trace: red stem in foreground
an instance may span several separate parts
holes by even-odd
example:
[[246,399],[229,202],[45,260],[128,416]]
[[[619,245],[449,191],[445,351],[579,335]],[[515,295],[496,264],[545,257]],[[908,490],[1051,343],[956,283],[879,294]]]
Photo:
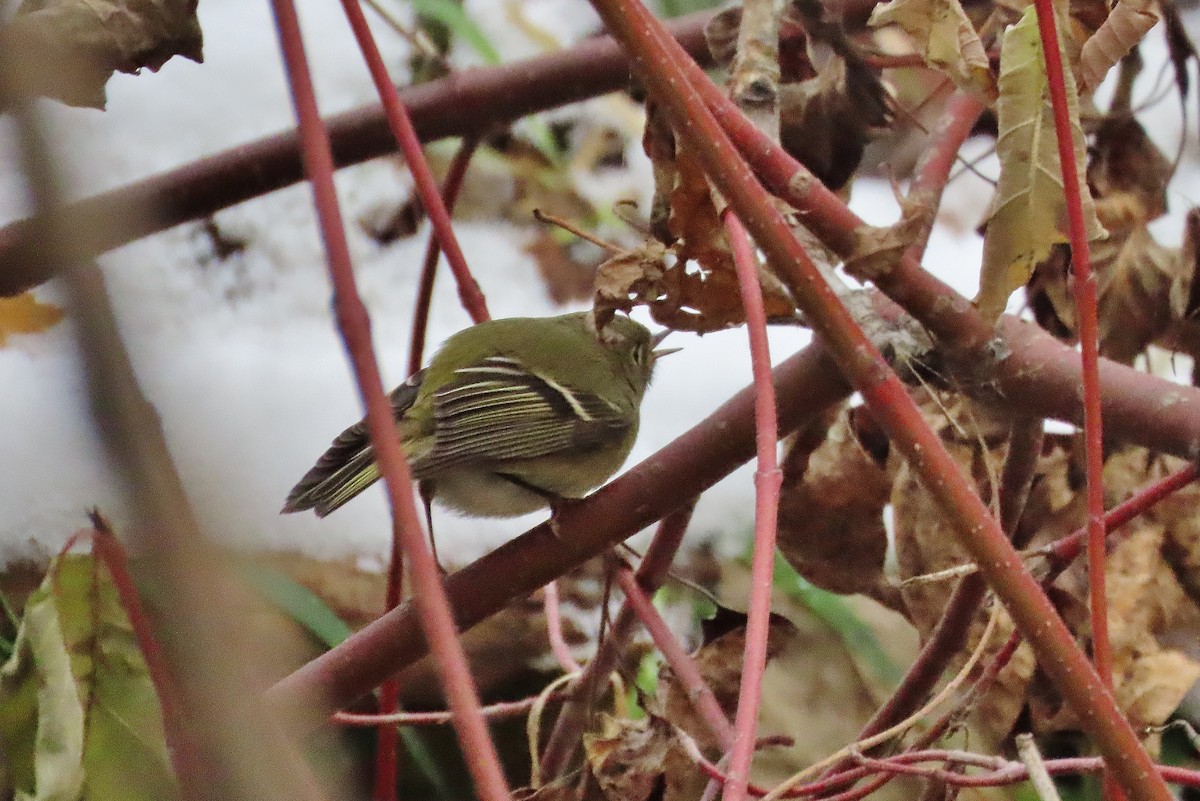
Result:
[[[420,370],[423,362],[429,314],[441,250],[436,236],[431,233],[425,254],[414,306],[407,375],[411,376]],[[464,180],[467,169],[480,143],[479,136],[473,135],[463,139],[449,166],[442,188],[442,194],[447,210],[452,213]]]
[[656,609],[646,591],[639,585],[632,569],[626,566],[619,569],[616,574],[617,581],[631,608],[648,632],[682,686],[686,688],[687,696],[708,725],[723,749],[727,750],[734,745],[735,733],[712,691],[703,678],[695,661],[685,650]]
[[[550,781],[561,775],[581,742],[581,735],[591,718],[599,688],[616,666],[637,621],[630,604],[627,600],[622,605],[607,635],[600,644],[594,656],[586,665],[573,691],[559,713],[541,759],[541,774]],[[657,590],[664,580],[689,524],[695,503],[695,499],[663,517],[635,575],[639,586],[648,594]]]
[[1106,561],[1104,514],[1102,418],[1098,360],[1097,284],[1093,274],[1085,220],[1058,34],[1052,0],[1034,0],[1054,120],[1068,218],[1074,293],[1077,312],[1083,382],[1084,434],[1086,454],[1089,599],[1094,659],[1097,673],[1108,688],[1113,687],[1111,643],[1109,635],[1105,573]]
[[121,605],[128,616],[160,704],[168,755],[175,773],[182,786],[201,780],[199,753],[183,725],[185,717],[178,690],[164,654],[154,634],[139,593],[128,569],[128,555],[106,521],[97,511],[90,516],[94,527],[92,549],[108,569]]
[[745,798],[750,766],[753,755],[763,676],[765,672],[779,500],[782,477],[777,460],[778,421],[766,329],[766,317],[761,287],[758,278],[758,261],[746,230],[737,216],[726,209],[722,216],[737,273],[741,297],[746,316],[755,389],[755,420],[757,464],[755,475],[756,498],[754,543],[751,570],[751,585],[744,657],[735,727],[736,733],[729,765],[730,783],[725,786],[724,798],[728,801],[740,801]]
[[[1140,490],[1105,514],[1103,523],[1107,532],[1111,532],[1143,513],[1153,506],[1200,477],[1200,467],[1192,462],[1174,473]],[[1059,572],[1080,553],[1086,543],[1089,532],[1086,527],[1050,544],[1047,549],[1055,564],[1051,570]]]
[[420,198],[428,215],[443,253],[457,282],[461,302],[475,323],[486,321],[489,317],[485,299],[469,269],[454,232],[451,219],[436,182],[422,151],[421,145],[407,108],[400,99],[397,88],[391,81],[362,11],[359,0],[343,0],[343,6],[380,97],[389,125],[414,180]]
[[925,485],[960,539],[1037,653],[1040,664],[1074,710],[1131,797],[1167,801],[1171,796],[1127,721],[1050,602],[941,441],[877,349],[863,333],[816,268],[761,185],[755,179],[686,76],[672,42],[646,8],[633,0],[592,0],[609,30],[634,56],[639,74],[705,170],[745,223],[852,384],[860,392],[900,452]]
[[435,659],[438,675],[455,718],[455,727],[478,795],[486,801],[509,801],[509,790],[485,722],[480,712],[477,693],[457,632],[437,565],[425,544],[411,489],[411,475],[396,433],[391,405],[386,397],[371,341],[369,316],[358,293],[333,180],[333,163],[328,136],[319,117],[298,21],[292,0],[272,0],[278,31],[302,142],[328,262],[337,319],[366,409],[366,418],[371,443],[386,487],[395,530],[411,563],[421,627]]

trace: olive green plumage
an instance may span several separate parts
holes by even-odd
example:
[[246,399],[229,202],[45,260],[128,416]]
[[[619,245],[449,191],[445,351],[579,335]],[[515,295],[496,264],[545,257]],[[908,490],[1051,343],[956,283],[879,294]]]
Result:
[[[656,340],[644,326],[620,315],[612,320],[598,340],[587,312],[548,318],[516,318],[493,320],[463,330],[450,337],[427,366],[390,394],[398,432],[423,495],[466,515],[486,517],[515,516],[546,507],[555,498],[577,498],[607,480],[629,455],[638,431],[639,408],[654,368]],[[364,421],[344,431],[288,496],[283,513],[313,509],[319,517],[328,515],[379,479]]]

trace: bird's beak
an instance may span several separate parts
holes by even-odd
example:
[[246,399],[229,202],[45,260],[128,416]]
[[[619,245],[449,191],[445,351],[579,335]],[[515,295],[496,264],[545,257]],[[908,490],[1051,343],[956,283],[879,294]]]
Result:
[[656,360],[668,355],[678,352],[683,348],[675,348],[657,349],[657,346],[661,344],[664,339],[672,332],[669,328],[651,336],[651,345],[654,349],[653,354]]

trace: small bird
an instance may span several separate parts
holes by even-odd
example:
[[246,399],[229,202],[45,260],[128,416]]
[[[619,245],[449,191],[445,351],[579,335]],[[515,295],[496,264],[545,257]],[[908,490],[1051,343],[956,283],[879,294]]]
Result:
[[[546,318],[510,318],[483,322],[452,335],[426,366],[390,394],[397,429],[429,515],[431,500],[470,517],[513,517],[584,495],[614,474],[629,454],[638,432],[640,406],[658,358],[677,349],[654,351],[668,331],[654,336],[642,325],[619,314],[597,335],[591,313],[581,312]],[[288,495],[282,514],[312,509],[322,518],[359,494],[380,477],[364,420],[345,430]]]

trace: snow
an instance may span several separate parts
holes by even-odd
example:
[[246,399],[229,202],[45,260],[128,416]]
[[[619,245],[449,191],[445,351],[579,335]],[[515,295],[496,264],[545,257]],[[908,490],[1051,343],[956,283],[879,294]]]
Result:
[[[368,565],[381,565],[390,533],[382,492],[373,489],[329,518],[277,514],[286,493],[337,433],[362,415],[348,366],[331,318],[324,266],[307,187],[300,185],[219,213],[215,218],[223,233],[248,241],[246,250],[221,263],[196,224],[187,224],[104,255],[100,262],[143,388],[160,413],[171,450],[205,532],[226,543],[245,548],[298,550],[318,558],[356,558]],[[67,163],[72,197],[89,195],[293,125],[267,3],[210,0],[200,5],[206,61],[202,66],[174,58],[158,73],[114,78],[105,113],[41,104]],[[85,522],[84,510],[97,505],[120,523],[127,519],[91,424],[70,321],[42,334],[13,338],[0,353],[0,563],[44,558]],[[405,195],[408,178],[387,159],[339,172],[338,184],[361,292],[373,316],[375,345],[388,387],[403,379],[413,291],[428,231],[383,248],[356,223],[365,213]],[[669,343],[685,349],[662,363],[643,407],[642,433],[631,460],[641,460],[700,420],[750,380],[745,331],[737,330],[704,336],[673,335]],[[462,223],[456,230],[495,316],[556,314],[535,268],[522,250],[528,234],[504,223]],[[375,96],[337,3],[309,1],[300,4],[322,111],[332,113],[370,101]],[[972,230],[989,200],[985,183],[967,177],[951,186],[947,206],[964,226],[949,220],[932,236],[928,262],[965,295],[974,293],[981,243]],[[510,5],[480,1],[466,6],[508,59],[536,54],[540,47],[521,30],[531,21],[559,40],[578,39],[596,24],[585,4],[560,0],[526,3],[524,23],[501,11]],[[739,550],[751,523],[754,487],[746,467],[703,496],[692,536],[721,538],[726,547]],[[440,551],[449,563],[472,559],[542,519],[466,520],[441,513],[435,519]],[[447,273],[438,280],[429,335],[431,346],[468,323]],[[606,204],[635,188],[644,200],[650,172],[635,138],[628,151],[630,184],[607,177],[585,187]],[[887,223],[899,214],[886,182],[861,180],[851,205],[874,222]],[[1181,187],[1196,187],[1195,152],[1173,187],[1172,216],[1154,229],[1170,243],[1177,241],[1187,202]],[[23,216],[25,197],[19,175],[0,175],[0,222]],[[779,362],[809,340],[805,331],[771,330],[772,357]],[[1176,120],[1151,129],[1172,153],[1178,132],[1178,106],[1165,101],[1154,112]],[[407,45],[382,25],[374,25],[388,63],[402,64]],[[457,64],[478,64],[478,55],[461,49],[453,55]],[[13,153],[7,120],[0,127],[0,148]],[[54,302],[57,290],[52,285],[38,290],[39,298]],[[1161,53],[1161,36],[1151,33],[1150,46]],[[597,99],[588,105],[605,110],[612,100]],[[980,168],[995,176],[995,163]]]

